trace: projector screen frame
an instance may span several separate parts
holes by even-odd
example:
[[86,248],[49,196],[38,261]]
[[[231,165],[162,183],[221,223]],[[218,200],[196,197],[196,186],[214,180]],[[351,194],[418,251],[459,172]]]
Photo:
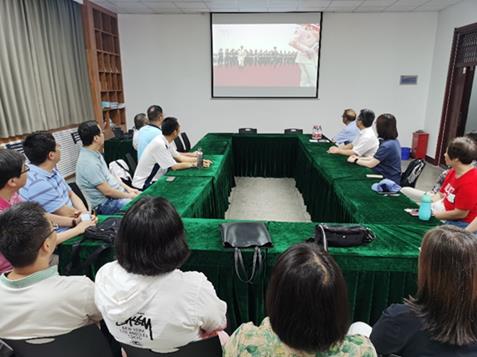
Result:
[[[288,12],[239,12],[241,13],[233,12],[209,12],[210,36],[210,56],[211,80],[211,99],[301,99],[318,99],[319,89],[320,66],[321,58],[321,49],[323,17],[324,12],[316,11],[311,12],[299,11],[292,11]],[[311,96],[248,96],[216,95],[214,92],[214,71],[213,36],[213,15],[228,14],[232,15],[243,14],[283,14],[285,13],[306,13],[308,14],[313,13],[320,14],[320,31],[318,52],[317,75],[315,95]]]

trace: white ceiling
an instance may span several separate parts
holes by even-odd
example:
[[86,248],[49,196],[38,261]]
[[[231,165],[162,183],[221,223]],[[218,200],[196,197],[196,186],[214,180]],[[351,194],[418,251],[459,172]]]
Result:
[[119,14],[172,14],[215,12],[280,12],[303,11],[346,12],[433,12],[443,10],[464,0],[91,0],[96,3]]

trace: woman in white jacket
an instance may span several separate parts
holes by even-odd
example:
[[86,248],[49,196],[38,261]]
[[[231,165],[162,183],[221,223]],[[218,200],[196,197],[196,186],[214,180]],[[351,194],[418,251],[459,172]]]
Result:
[[182,272],[179,268],[187,259],[190,253],[185,238],[183,223],[175,209],[167,200],[157,197],[144,197],[134,204],[123,218],[115,244],[117,260],[103,266],[96,275],[95,292],[95,302],[102,315],[110,332],[119,342],[162,353],[173,352],[178,348],[212,333],[224,329],[226,325],[226,303],[218,298],[213,286],[201,272]]

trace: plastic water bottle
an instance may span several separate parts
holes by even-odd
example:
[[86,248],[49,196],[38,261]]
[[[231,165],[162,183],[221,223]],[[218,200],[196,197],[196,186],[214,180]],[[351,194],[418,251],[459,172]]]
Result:
[[201,148],[198,148],[197,151],[197,168],[203,168],[203,153]]
[[320,140],[322,137],[322,129],[321,125],[315,125],[313,126],[312,135],[312,139],[315,140]]
[[432,199],[430,195],[426,193],[422,197],[419,210],[419,214],[418,216],[420,220],[426,221],[430,220],[430,219],[432,215],[432,207],[431,209],[432,203]]

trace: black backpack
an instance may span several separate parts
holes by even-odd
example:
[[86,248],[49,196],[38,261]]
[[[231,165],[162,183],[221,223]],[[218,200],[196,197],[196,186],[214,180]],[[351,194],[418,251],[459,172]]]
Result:
[[[122,217],[110,217],[94,227],[88,227],[80,240],[72,245],[71,259],[64,272],[67,275],[74,275],[83,274],[84,270],[91,265],[93,265],[99,258],[104,253],[112,248],[120,226]],[[88,240],[95,240],[103,243],[81,263],[80,256],[81,244]]]

